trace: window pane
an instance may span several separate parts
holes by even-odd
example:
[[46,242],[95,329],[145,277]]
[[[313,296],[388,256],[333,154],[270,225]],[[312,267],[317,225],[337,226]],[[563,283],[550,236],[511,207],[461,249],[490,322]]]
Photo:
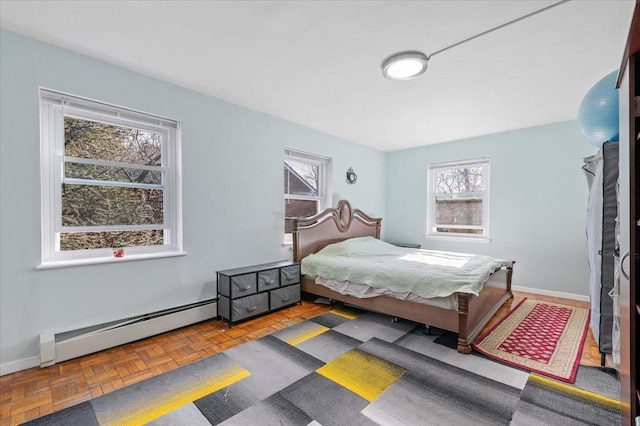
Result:
[[293,229],[293,219],[303,217],[309,217],[318,213],[318,204],[316,200],[305,200],[287,199],[285,202],[285,233],[291,233]]
[[436,200],[436,225],[451,225],[474,226],[483,226],[483,208],[481,199],[471,199],[469,200]]
[[100,123],[87,120],[69,117],[64,117],[65,135],[65,155],[69,156],[146,165],[160,166],[162,162],[161,153],[162,134],[158,133]]
[[92,249],[100,248],[121,247],[150,246],[163,244],[163,230],[142,230],[138,231],[99,232],[60,233],[60,247],[61,251]]
[[484,205],[486,192],[485,183],[485,173],[487,164],[451,166],[444,168],[437,168],[433,169],[435,207],[433,213],[432,231],[439,232],[447,232],[461,234],[484,234],[487,220],[484,216]]
[[319,196],[320,166],[290,159],[284,160],[284,190],[285,194],[307,195],[314,196]]
[[72,178],[109,181],[151,184],[162,184],[162,178],[163,172],[157,171],[116,167],[94,165],[69,162],[65,162],[65,177]]
[[465,229],[460,227],[477,226],[483,226],[484,170],[483,165],[465,166],[434,170],[435,186],[435,227],[437,232],[447,232],[473,234],[484,234],[484,229]]
[[126,188],[89,185],[78,185],[62,184],[62,226],[95,226],[118,225],[136,225],[163,224],[163,191],[155,189]]
[[436,194],[451,194],[452,199],[457,197],[452,194],[460,194],[481,193],[484,191],[483,166],[470,166],[468,167],[458,167],[443,169],[439,169],[435,170],[435,190]]

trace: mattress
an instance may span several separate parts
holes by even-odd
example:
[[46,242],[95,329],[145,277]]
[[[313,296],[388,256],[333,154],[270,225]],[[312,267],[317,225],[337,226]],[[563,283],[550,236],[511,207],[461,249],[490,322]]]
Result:
[[478,295],[491,274],[502,268],[513,266],[512,261],[473,254],[397,247],[371,237],[356,237],[328,245],[316,253],[307,256],[301,260],[301,274],[311,277],[321,277],[356,283],[364,283],[371,287],[384,290],[388,288],[392,291],[401,294],[409,293],[428,299],[447,297],[458,292]]
[[384,295],[398,299],[411,301],[450,310],[457,310],[457,296],[454,294],[444,297],[424,298],[409,292],[395,292],[389,289],[372,287],[366,284],[356,283],[348,281],[340,281],[328,278],[316,277],[315,282],[334,291],[343,295],[347,295],[358,298],[370,298]]

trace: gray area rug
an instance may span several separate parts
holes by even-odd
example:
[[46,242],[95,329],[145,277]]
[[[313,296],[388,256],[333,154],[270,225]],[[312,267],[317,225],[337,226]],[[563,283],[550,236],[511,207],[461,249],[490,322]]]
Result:
[[[528,425],[617,424],[621,420],[614,400],[619,399],[619,386],[616,375],[596,368],[580,367],[575,387],[563,384],[558,388],[527,373],[480,356],[458,354],[455,350],[433,342],[437,337],[424,333],[424,326],[374,313],[339,308],[331,312],[194,363],[30,422],[34,425],[96,425],[119,424],[186,425],[413,425]],[[566,388],[579,389],[577,394],[566,392]]]

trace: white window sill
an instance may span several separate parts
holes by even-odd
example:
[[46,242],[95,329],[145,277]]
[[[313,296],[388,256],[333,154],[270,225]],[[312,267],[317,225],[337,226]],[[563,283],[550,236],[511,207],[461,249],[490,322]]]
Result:
[[150,259],[184,256],[188,254],[183,251],[177,251],[173,252],[151,253],[126,255],[122,258],[108,257],[87,258],[81,259],[65,260],[46,262],[42,263],[34,268],[37,270],[60,268],[78,266],[112,263],[116,263],[132,261],[136,261]]
[[428,240],[435,240],[457,242],[464,242],[485,243],[489,243],[493,240],[488,237],[468,237],[464,236],[442,235],[425,235],[424,238]]

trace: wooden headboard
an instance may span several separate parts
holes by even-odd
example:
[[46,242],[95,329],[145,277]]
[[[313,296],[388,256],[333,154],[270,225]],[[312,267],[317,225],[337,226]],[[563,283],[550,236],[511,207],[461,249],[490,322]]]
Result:
[[299,218],[294,221],[293,240],[294,261],[299,261],[310,254],[315,253],[330,244],[342,241],[349,238],[365,236],[372,236],[380,239],[381,224],[382,218],[373,218],[358,209],[352,209],[350,203],[346,200],[340,200],[336,208],[329,208],[313,216],[306,218]]

